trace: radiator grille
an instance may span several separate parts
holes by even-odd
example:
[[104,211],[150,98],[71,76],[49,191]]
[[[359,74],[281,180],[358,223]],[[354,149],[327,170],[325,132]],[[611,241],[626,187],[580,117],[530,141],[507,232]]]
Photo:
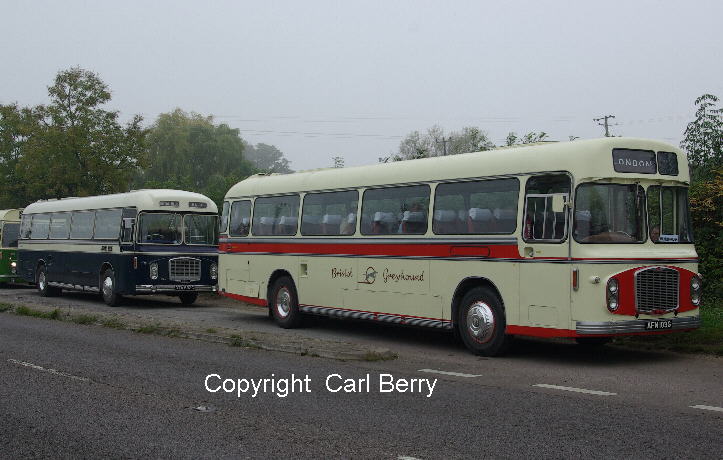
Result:
[[184,282],[199,281],[201,278],[201,262],[199,259],[183,257],[185,258],[175,258],[169,260],[169,268],[170,280],[175,281]]
[[678,308],[679,281],[679,273],[673,269],[662,267],[655,267],[638,271],[635,276],[636,292],[636,301],[637,311],[643,313],[647,313],[659,311],[671,311]]

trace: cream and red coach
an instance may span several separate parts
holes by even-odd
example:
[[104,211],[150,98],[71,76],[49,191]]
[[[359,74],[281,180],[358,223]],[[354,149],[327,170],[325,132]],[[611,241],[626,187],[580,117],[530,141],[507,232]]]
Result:
[[662,142],[630,138],[603,139],[543,144],[369,166],[309,171],[286,175],[255,175],[233,186],[226,195],[220,228],[219,289],[222,295],[271,308],[270,312],[282,327],[295,327],[307,313],[457,330],[467,346],[475,353],[490,355],[502,353],[510,335],[575,338],[586,343],[603,342],[614,335],[667,333],[698,328],[701,283],[688,212],[688,168],[685,152]]

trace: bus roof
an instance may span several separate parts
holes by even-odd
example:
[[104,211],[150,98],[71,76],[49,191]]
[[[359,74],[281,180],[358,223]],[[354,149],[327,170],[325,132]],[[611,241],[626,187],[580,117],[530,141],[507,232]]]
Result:
[[[197,193],[177,190],[163,189],[144,189],[123,193],[97,196],[64,198],[56,200],[41,200],[27,206],[23,214],[33,214],[37,213],[126,207],[135,207],[140,211],[149,211],[147,210],[174,212],[200,212],[217,213],[217,207],[213,201],[204,195]],[[179,206],[161,206],[161,201],[177,201]],[[189,202],[205,203],[207,207],[203,208],[189,206]]]
[[0,221],[19,222],[20,220],[20,214],[23,209],[6,209],[4,210],[0,210]]
[[[689,179],[687,157],[683,151],[669,144],[652,140],[633,138],[611,137],[604,138],[508,147],[479,152],[346,168],[332,168],[308,171],[291,174],[254,175],[234,185],[225,196],[227,198],[333,189],[337,189],[431,181],[458,178],[486,177],[552,171],[570,171],[577,182],[596,178],[641,179],[654,179],[687,183]],[[626,173],[616,172],[613,167],[612,150],[616,148],[676,152],[680,173],[676,176],[654,174]]]

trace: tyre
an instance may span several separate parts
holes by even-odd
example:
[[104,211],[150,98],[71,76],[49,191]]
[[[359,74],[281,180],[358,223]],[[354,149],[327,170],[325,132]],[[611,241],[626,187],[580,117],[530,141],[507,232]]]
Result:
[[612,339],[609,337],[578,337],[574,340],[576,340],[577,344],[583,347],[590,348],[598,348],[610,343]]
[[197,292],[185,292],[178,295],[182,304],[186,305],[190,305],[192,304],[197,300],[198,294]]
[[302,318],[302,314],[299,309],[297,293],[293,282],[291,278],[285,276],[276,280],[272,288],[269,303],[269,307],[276,323],[283,328],[294,328],[301,325]]
[[123,297],[117,293],[117,289],[116,282],[113,270],[109,268],[104,271],[101,277],[100,288],[101,295],[106,304],[112,307],[120,305]]
[[511,340],[509,336],[505,334],[506,324],[505,312],[498,296],[489,289],[484,287],[475,287],[466,293],[461,302],[458,311],[457,326],[459,334],[465,346],[475,354],[483,356],[498,356],[505,352]]
[[41,265],[38,269],[36,286],[41,296],[45,297],[49,297],[58,296],[61,292],[61,288],[52,287],[48,285],[47,272],[45,265]]

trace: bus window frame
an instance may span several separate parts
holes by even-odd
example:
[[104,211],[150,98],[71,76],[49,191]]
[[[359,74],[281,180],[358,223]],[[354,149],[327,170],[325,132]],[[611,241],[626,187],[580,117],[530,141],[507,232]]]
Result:
[[[521,214],[521,219],[520,234],[522,241],[528,244],[562,244],[567,243],[571,232],[572,219],[570,217],[570,203],[574,198],[574,193],[576,189],[574,186],[574,176],[568,171],[552,171],[548,172],[533,173],[526,176],[524,193],[520,195],[523,201],[523,211]],[[529,239],[525,238],[525,221],[527,214],[527,197],[530,195],[546,196],[559,195],[565,195],[567,199],[565,201],[565,212],[567,221],[565,227],[565,234],[563,239],[557,240],[547,240]],[[569,181],[569,193],[538,194],[528,194],[528,189],[530,180],[537,177],[543,177],[546,176],[566,176]]]
[[[495,235],[513,235],[517,232],[518,228],[517,214],[519,213],[519,203],[521,190],[521,183],[519,175],[506,177],[474,178],[444,181],[434,183],[434,189],[432,193],[434,198],[430,213],[431,219],[428,218],[432,235],[439,236],[472,236]],[[510,232],[478,233],[438,233],[434,231],[434,215],[437,209],[437,190],[440,185],[474,182],[483,182],[499,180],[512,180],[513,178],[517,183],[517,195],[515,201],[515,208],[514,229]]]
[[577,211],[577,199],[573,203],[572,216],[570,224],[572,225],[571,232],[573,235],[573,240],[578,244],[584,245],[607,244],[639,244],[645,244],[648,240],[649,227],[648,224],[647,199],[647,189],[638,183],[606,182],[589,181],[578,183],[575,187],[575,195],[577,198],[578,190],[581,186],[593,184],[596,185],[635,185],[643,190],[643,196],[644,218],[642,222],[643,226],[644,226],[643,231],[645,237],[643,241],[621,242],[582,242],[575,238],[574,233],[576,222],[575,214]]
[[[433,199],[433,188],[436,188],[436,182],[424,182],[422,183],[413,183],[377,186],[367,187],[363,190],[359,204],[357,228],[359,235],[372,238],[405,237],[413,236],[417,237],[429,235],[431,227],[430,211]],[[386,189],[412,187],[421,187],[426,186],[429,192],[427,199],[426,214],[426,227],[424,232],[418,233],[392,233],[378,234],[364,233],[362,229],[362,224],[365,198],[368,191],[382,190]]]

